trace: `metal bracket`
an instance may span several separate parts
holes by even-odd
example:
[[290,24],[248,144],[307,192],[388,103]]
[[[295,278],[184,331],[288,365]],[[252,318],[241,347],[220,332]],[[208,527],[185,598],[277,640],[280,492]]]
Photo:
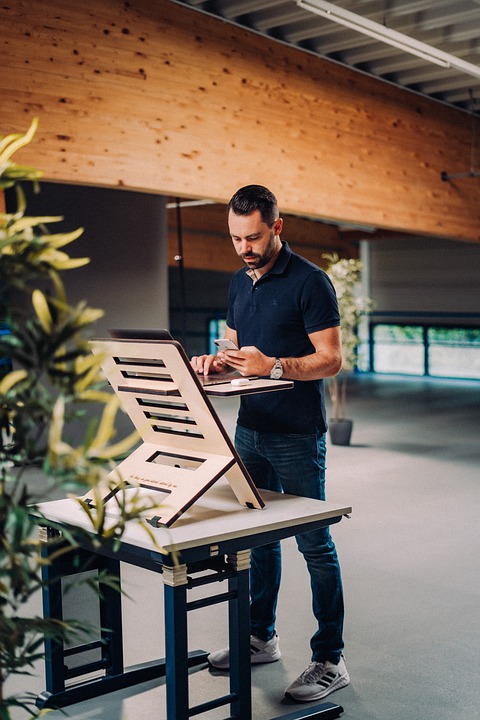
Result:
[[447,171],[441,171],[441,177],[442,181],[447,181],[452,179],[463,178],[475,178],[480,177],[480,172],[476,172],[472,171],[468,172],[452,174],[445,172]]

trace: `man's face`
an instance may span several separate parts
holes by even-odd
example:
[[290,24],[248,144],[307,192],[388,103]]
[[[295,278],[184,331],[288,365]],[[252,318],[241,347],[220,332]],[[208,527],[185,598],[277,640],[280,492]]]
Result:
[[250,215],[236,215],[230,210],[228,218],[229,231],[236,251],[249,268],[255,270],[265,267],[275,259],[281,247],[280,234],[282,227],[282,219],[278,218],[271,228],[262,221],[259,209],[255,211]]

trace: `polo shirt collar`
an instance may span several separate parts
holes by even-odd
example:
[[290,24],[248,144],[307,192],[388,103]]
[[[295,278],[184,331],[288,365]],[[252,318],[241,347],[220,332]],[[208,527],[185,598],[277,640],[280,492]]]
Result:
[[[282,248],[276,261],[274,265],[267,274],[258,279],[261,279],[271,274],[281,275],[285,270],[292,254],[292,252],[287,242],[282,240]],[[247,268],[244,272],[255,282],[256,280],[254,271],[250,270]]]
[[274,265],[267,274],[282,274],[285,270],[292,254],[292,252],[287,242],[282,240],[282,248],[278,257]]

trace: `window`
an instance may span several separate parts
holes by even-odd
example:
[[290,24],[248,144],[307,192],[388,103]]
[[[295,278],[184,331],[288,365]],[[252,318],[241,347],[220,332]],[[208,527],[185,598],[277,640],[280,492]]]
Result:
[[[0,359],[0,379],[12,370],[12,363],[10,358],[6,356],[2,356]],[[0,336],[5,335],[9,335],[10,331],[9,327],[5,323],[0,323]]]
[[429,375],[439,377],[470,379],[480,379],[480,329],[472,328],[437,327],[418,325],[404,325],[376,324],[371,329],[371,348],[372,370],[381,373],[395,373],[411,375]]
[[213,343],[213,339],[218,338],[224,337],[226,330],[226,319],[220,319],[216,318],[210,320],[208,326],[208,352],[211,354],[216,354],[217,349]]
[[421,326],[405,325],[407,326],[379,324],[373,327],[373,368],[375,372],[386,373],[398,373],[416,375],[424,375],[424,347],[423,330]]
[[428,342],[428,356],[429,374],[440,377],[480,379],[480,329],[450,328],[438,328],[430,327],[427,334]]

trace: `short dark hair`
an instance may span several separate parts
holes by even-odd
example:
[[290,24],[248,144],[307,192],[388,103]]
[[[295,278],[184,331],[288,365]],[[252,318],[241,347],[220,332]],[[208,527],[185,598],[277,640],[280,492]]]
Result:
[[279,210],[277,201],[275,195],[266,187],[259,185],[248,185],[238,189],[229,202],[227,212],[231,211],[237,215],[249,215],[259,209],[263,223],[264,222],[271,228],[279,216]]

